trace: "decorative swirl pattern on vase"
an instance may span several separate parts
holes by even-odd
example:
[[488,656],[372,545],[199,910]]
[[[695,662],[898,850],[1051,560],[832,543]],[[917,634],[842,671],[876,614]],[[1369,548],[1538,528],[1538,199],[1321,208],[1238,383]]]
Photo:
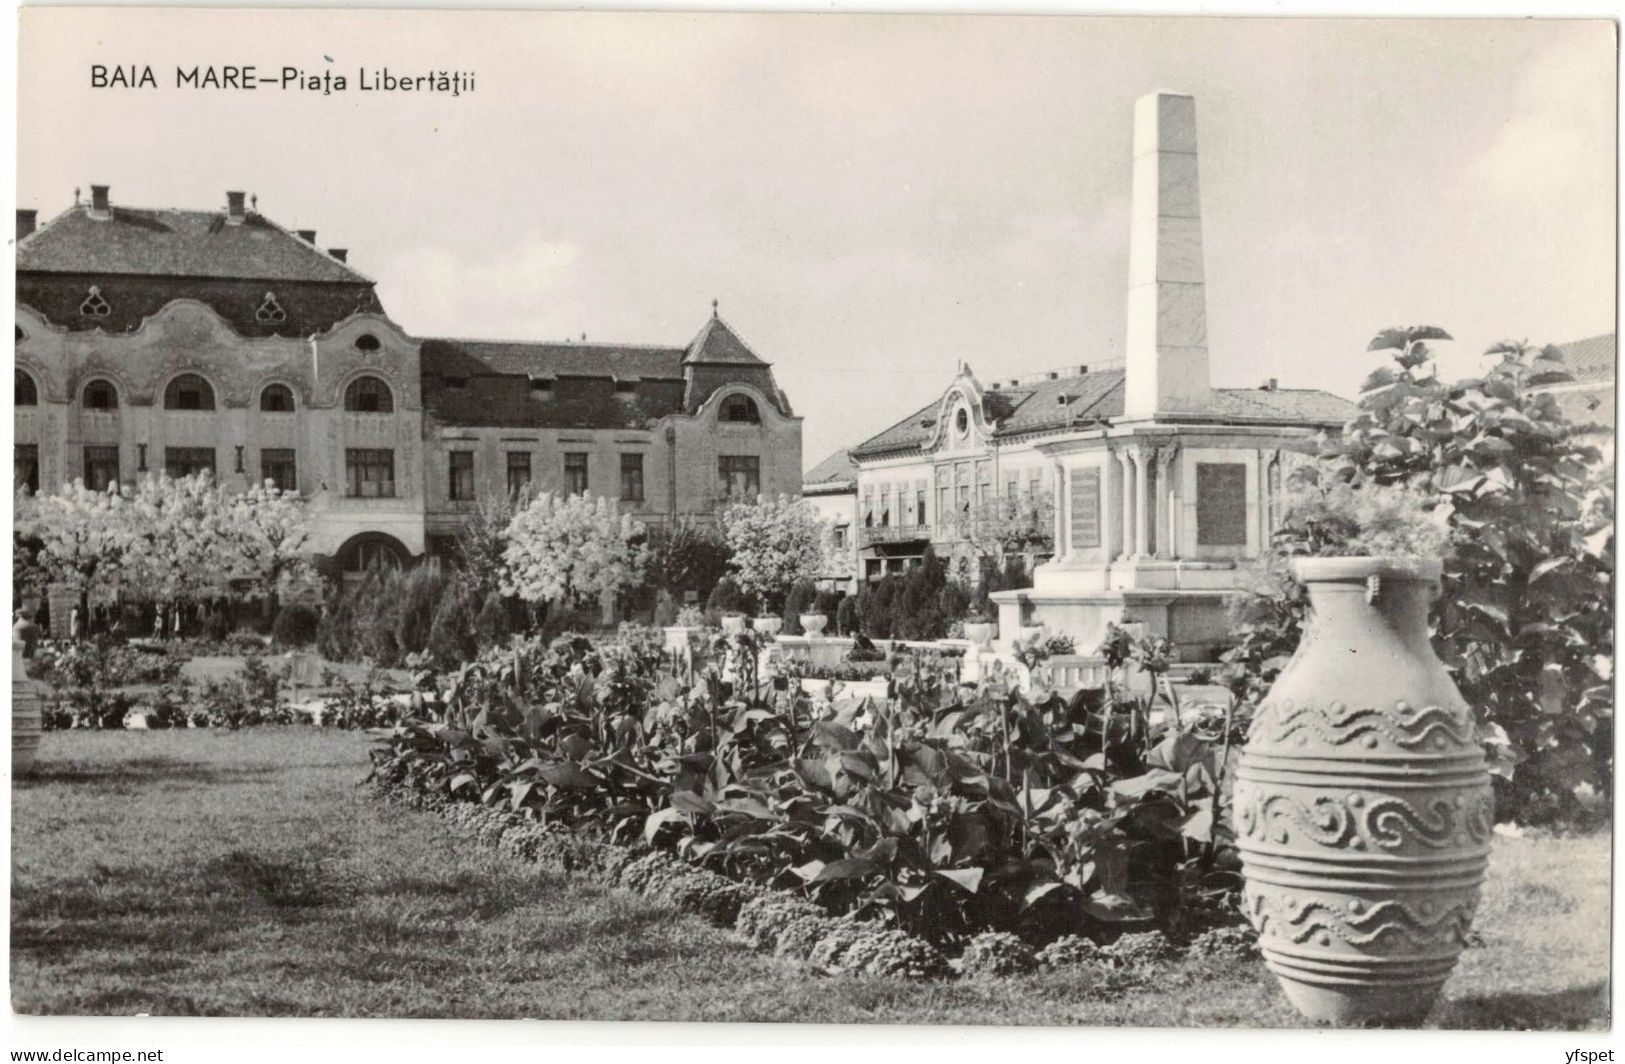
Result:
[[1491,839],[1494,803],[1488,793],[1464,792],[1416,803],[1392,796],[1351,793],[1343,798],[1316,796],[1307,804],[1287,794],[1263,795],[1252,787],[1237,786],[1235,793],[1235,817],[1240,836],[1285,845],[1296,835],[1325,847],[1397,851],[1412,843],[1437,851],[1458,845],[1481,844]]
[[1402,700],[1391,708],[1376,706],[1351,708],[1343,702],[1333,702],[1326,707],[1283,701],[1266,705],[1254,725],[1256,739],[1267,744],[1284,744],[1295,738],[1299,745],[1306,745],[1312,735],[1332,746],[1341,746],[1361,740],[1366,748],[1375,748],[1383,738],[1405,750],[1414,750],[1429,745],[1441,750],[1450,745],[1469,746],[1476,744],[1476,731],[1470,713],[1435,705],[1417,708]]
[[1414,950],[1463,947],[1478,903],[1477,889],[1442,905],[1425,899],[1414,904],[1397,898],[1371,902],[1354,897],[1338,902],[1319,898],[1299,899],[1287,894],[1278,898],[1265,891],[1251,895],[1250,916],[1261,937],[1329,947],[1335,941],[1357,948],[1379,946],[1400,940]]

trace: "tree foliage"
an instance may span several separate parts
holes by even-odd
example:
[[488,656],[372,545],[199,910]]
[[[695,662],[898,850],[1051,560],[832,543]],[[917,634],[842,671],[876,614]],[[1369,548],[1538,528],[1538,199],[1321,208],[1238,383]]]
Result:
[[617,594],[638,584],[644,576],[646,529],[626,515],[618,515],[608,499],[542,494],[514,515],[508,527],[500,581],[500,591],[539,604],[557,600],[579,605],[604,594]]
[[[1559,349],[1504,342],[1486,352],[1491,363],[1482,376],[1447,384],[1439,380],[1428,341],[1448,338],[1442,329],[1387,329],[1372,341],[1371,350],[1389,352],[1395,365],[1373,372],[1362,393],[1359,411],[1338,434],[1323,440],[1321,463],[1327,474],[1350,484],[1402,485],[1444,504],[1450,540],[1434,622],[1434,648],[1479,716],[1492,745],[1506,753],[1498,762],[1500,815],[1530,822],[1570,815],[1586,791],[1607,792],[1611,784],[1614,555],[1612,472],[1595,449],[1578,440],[1553,397],[1530,389],[1568,380]],[[1230,660],[1254,670],[1274,659],[1281,645],[1294,644],[1302,607],[1289,591],[1278,609],[1266,610],[1259,628],[1247,630]]]
[[766,611],[780,612],[785,596],[797,580],[816,577],[823,560],[824,529],[812,507],[803,500],[782,495],[774,498],[760,497],[755,502],[735,504],[725,509],[721,517],[737,583],[745,593],[759,597]]

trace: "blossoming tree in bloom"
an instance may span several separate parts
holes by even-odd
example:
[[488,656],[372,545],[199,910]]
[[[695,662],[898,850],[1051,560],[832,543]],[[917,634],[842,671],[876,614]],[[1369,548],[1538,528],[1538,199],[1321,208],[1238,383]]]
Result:
[[280,596],[306,587],[315,575],[308,554],[310,535],[305,504],[298,492],[280,490],[273,481],[267,480],[227,499],[223,526],[225,538],[231,552],[234,575],[251,577],[261,587],[268,612],[274,614]]
[[139,598],[157,602],[192,601],[214,596],[225,585],[234,561],[228,530],[228,502],[207,473],[175,478],[162,474],[142,478],[127,497],[124,513],[130,544],[124,559],[121,583],[125,591]]
[[502,594],[515,595],[532,603],[558,602],[577,604],[620,593],[637,585],[643,578],[646,532],[644,526],[619,513],[607,499],[541,494],[515,514],[507,529],[507,545],[504,550],[500,587]]
[[120,493],[91,491],[78,479],[55,492],[34,497],[26,514],[38,546],[34,558],[40,577],[34,584],[62,583],[79,587],[83,603],[94,580],[115,580],[133,543],[126,515],[127,501]]
[[739,588],[761,599],[764,610],[773,614],[781,611],[784,597],[797,580],[816,578],[824,559],[824,529],[813,508],[803,500],[781,495],[775,498],[760,497],[753,503],[738,503],[723,510],[722,520]]

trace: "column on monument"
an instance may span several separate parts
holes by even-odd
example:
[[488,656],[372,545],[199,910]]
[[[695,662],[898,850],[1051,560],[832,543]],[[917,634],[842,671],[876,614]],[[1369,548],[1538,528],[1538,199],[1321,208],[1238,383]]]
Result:
[[1135,539],[1134,532],[1135,504],[1135,470],[1126,448],[1121,447],[1113,452],[1121,468],[1121,485],[1119,515],[1120,549],[1117,555],[1118,560],[1127,560],[1132,559]]
[[1149,532],[1149,487],[1147,474],[1150,461],[1150,457],[1144,448],[1136,447],[1129,453],[1135,469],[1135,534],[1133,557],[1144,558],[1150,555]]
[[1156,558],[1167,560],[1176,557],[1178,553],[1176,534],[1177,497],[1174,491],[1172,472],[1174,456],[1177,452],[1177,446],[1161,448],[1157,454],[1157,505],[1160,512],[1156,546]]
[[1070,524],[1070,505],[1067,492],[1066,473],[1060,460],[1056,459],[1052,464],[1053,486],[1051,496],[1053,503],[1053,557],[1058,560],[1069,559],[1073,554]]

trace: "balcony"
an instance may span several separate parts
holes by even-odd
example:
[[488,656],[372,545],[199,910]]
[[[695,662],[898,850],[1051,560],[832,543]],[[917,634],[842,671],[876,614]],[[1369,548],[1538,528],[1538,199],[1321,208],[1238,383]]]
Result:
[[858,530],[858,542],[860,549],[874,546],[909,543],[924,543],[930,540],[929,528],[918,526],[861,526]]

